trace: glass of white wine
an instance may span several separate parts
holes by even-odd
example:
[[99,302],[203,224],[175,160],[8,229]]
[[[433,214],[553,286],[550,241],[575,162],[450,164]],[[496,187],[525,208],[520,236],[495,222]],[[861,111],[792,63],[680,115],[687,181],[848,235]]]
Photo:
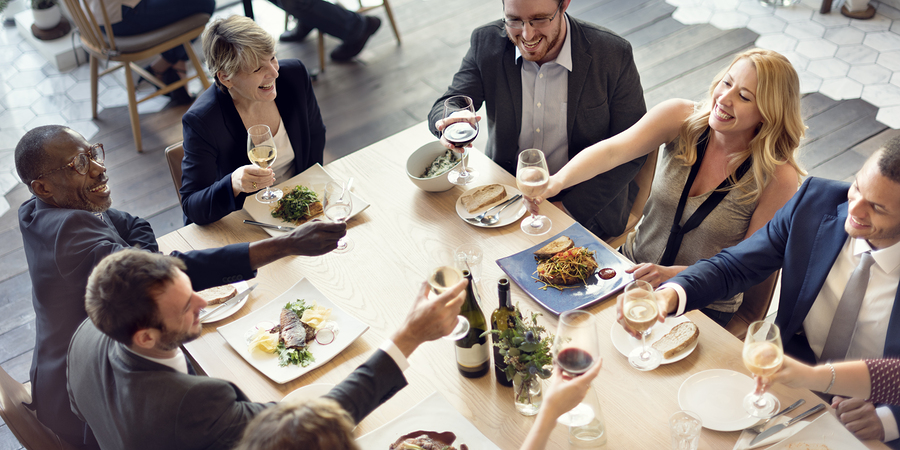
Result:
[[[345,188],[346,185],[332,181],[327,183],[323,198],[323,203],[324,215],[334,222],[344,222],[350,217],[352,209],[352,202],[350,193]],[[346,236],[339,239],[334,253],[343,253],[348,251],[352,248],[353,242]]]
[[[748,370],[757,376],[763,377],[771,376],[781,368],[783,361],[783,348],[779,329],[777,325],[763,321],[757,321],[750,324],[748,328],[743,349],[743,361]],[[759,418],[768,418],[780,409],[780,401],[770,393],[757,394],[755,390],[746,396],[743,401],[744,408],[751,416]]]
[[[447,265],[436,268],[431,274],[428,279],[428,283],[434,292],[439,295],[446,291],[464,278],[462,272],[455,267]],[[458,314],[458,323],[451,333],[442,338],[455,341],[465,338],[468,333],[470,327],[469,322],[464,316]]]
[[[258,167],[263,169],[270,168],[276,159],[277,153],[273,137],[270,129],[267,125],[262,124],[258,125],[254,125],[248,128],[248,137],[247,146],[249,161]],[[255,197],[259,202],[267,204],[275,202],[282,198],[283,194],[281,190],[277,189],[273,190],[268,186],[262,191],[258,192]]]
[[[536,149],[526,149],[519,154],[516,176],[517,186],[524,196],[532,198],[540,196],[546,190],[549,180],[549,173],[543,151]],[[548,232],[552,226],[552,221],[547,216],[532,214],[521,222],[521,229],[528,235],[542,235]]]
[[646,346],[646,332],[657,322],[659,313],[655,293],[650,283],[642,280],[635,280],[626,286],[624,290],[624,296],[623,312],[626,323],[635,330],[641,333],[641,347],[633,350],[629,355],[629,363],[638,370],[645,371],[653,370],[659,366],[662,360],[662,353],[655,348]]
[[459,168],[455,168],[448,173],[448,180],[455,185],[466,185],[475,179],[477,172],[472,168],[467,166],[469,150],[467,146],[477,138],[479,128],[478,123],[475,119],[475,109],[471,98],[464,95],[455,95],[445,100],[443,118],[446,119],[452,116],[470,117],[472,119],[451,123],[443,129],[442,136],[462,152]]

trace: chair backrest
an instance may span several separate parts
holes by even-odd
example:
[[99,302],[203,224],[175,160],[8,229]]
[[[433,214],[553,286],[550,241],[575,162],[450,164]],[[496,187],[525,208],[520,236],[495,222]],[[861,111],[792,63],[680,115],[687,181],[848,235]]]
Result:
[[30,388],[16,381],[0,367],[0,417],[6,424],[18,441],[28,450],[72,450],[72,446],[63,441],[51,430],[45,426],[38,420],[33,412],[23,404],[31,402]]
[[[93,53],[106,56],[115,51],[116,47],[115,40],[110,22],[105,6],[104,0],[96,0],[102,13],[102,17],[96,17],[93,13],[85,0],[64,0],[66,8],[70,13],[79,31],[83,43],[87,49]],[[103,25],[106,32],[101,31],[100,25]]]
[[637,195],[630,211],[625,231],[622,235],[606,240],[607,244],[614,248],[617,248],[625,243],[627,236],[634,228],[643,216],[643,211],[650,194],[658,157],[659,149],[657,148],[648,155],[644,164],[634,178],[639,187],[639,191]]
[[166,148],[165,151],[165,155],[180,204],[181,198],[180,189],[182,185],[182,160],[184,156],[183,140]]
[[747,329],[752,322],[762,320],[766,317],[774,295],[780,271],[776,271],[767,279],[744,292],[742,303],[738,310],[727,325],[726,329],[741,340],[745,339]]

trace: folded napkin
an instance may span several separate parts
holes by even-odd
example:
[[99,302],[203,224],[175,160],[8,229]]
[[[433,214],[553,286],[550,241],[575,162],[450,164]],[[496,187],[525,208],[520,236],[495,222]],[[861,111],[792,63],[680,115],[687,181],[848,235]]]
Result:
[[[732,450],[746,450],[765,447],[779,442],[791,436],[810,424],[806,421],[801,421],[774,434],[750,447],[750,442],[759,434],[746,429],[742,431],[741,435]],[[778,423],[785,423],[791,419],[788,417],[781,416],[768,424],[766,429]]]

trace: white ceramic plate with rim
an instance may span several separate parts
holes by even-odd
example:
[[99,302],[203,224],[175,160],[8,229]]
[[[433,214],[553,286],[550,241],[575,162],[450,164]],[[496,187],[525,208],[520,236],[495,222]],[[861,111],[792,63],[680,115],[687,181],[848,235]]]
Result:
[[491,441],[460,413],[438,392],[434,392],[419,403],[384,425],[357,439],[357,443],[361,449],[386,449],[400,437],[416,431],[452,432],[457,436],[452,446],[460,449],[460,444],[466,444],[471,450],[501,450],[498,446]]
[[[311,282],[303,278],[281,295],[260,308],[233,322],[217,329],[220,335],[252,366],[277,383],[286,383],[326,363],[346,348],[364,332],[368,329],[367,325],[338,307],[316,288]],[[309,349],[316,360],[304,368],[296,365],[279,367],[277,355],[256,351],[250,352],[247,337],[260,323],[279,324],[280,313],[285,304],[303,298],[309,304],[314,301],[319,305],[332,309],[330,320],[335,322],[338,327],[333,341],[326,345],[321,345],[314,341],[309,342]]]
[[[797,450],[801,449],[818,450],[827,448],[845,450],[867,450],[866,446],[850,433],[840,421],[835,417],[831,411],[827,411],[790,436],[767,450]],[[797,423],[794,427],[801,425]]]
[[[641,348],[641,340],[634,338],[625,331],[620,324],[614,323],[611,330],[611,339],[615,347],[620,353],[626,357],[636,348]],[[648,347],[661,338],[677,325],[681,323],[691,322],[685,315],[675,317],[667,317],[664,323],[660,323],[656,322],[651,329],[651,333],[646,339]],[[694,343],[671,358],[664,358],[660,364],[670,364],[682,360],[692,353],[699,343],[699,337]]]
[[[220,308],[216,310],[208,316],[201,320],[201,324],[215,323],[224,319],[230,317],[243,307],[247,302],[250,296],[249,294],[236,304],[232,305],[229,307],[224,307],[225,309]],[[239,295],[249,288],[249,284],[245,281],[239,281],[241,282],[232,283],[237,290],[237,295]],[[210,307],[214,307],[217,305],[213,305]]]
[[[505,209],[500,215],[500,220],[496,223],[491,225],[467,223],[474,226],[490,228],[495,228],[507,226],[517,221],[523,217],[527,211],[527,209],[524,204],[524,199],[520,199],[514,204]],[[478,215],[516,195],[521,193],[517,188],[507,185],[503,185],[507,195],[501,200],[490,204],[471,213],[468,212],[461,202],[461,196],[457,200],[455,208],[458,215],[461,219],[473,218]],[[481,186],[476,186],[469,190],[480,188]]]
[[[314,190],[321,202],[327,183],[334,180],[321,165],[317,164],[286,181],[274,186],[287,193],[288,189],[298,185],[302,185]],[[254,194],[246,197],[243,207],[255,221],[275,225],[295,227],[298,225],[271,216],[271,212],[279,203],[264,204],[257,201]],[[352,210],[348,221],[367,208],[370,204],[354,194],[351,187]],[[288,232],[266,228],[262,229],[272,236],[282,235]],[[321,214],[313,217],[328,220]]]
[[755,382],[748,376],[731,370],[719,369],[711,369],[694,374],[683,382],[678,391],[678,402],[680,409],[694,412],[700,416],[703,427],[716,431],[728,432],[741,430],[756,424],[759,420],[749,415],[742,406],[743,398],[755,389]]
[[287,394],[281,401],[284,402],[305,402],[326,395],[336,385],[325,383],[315,383],[301,387]]

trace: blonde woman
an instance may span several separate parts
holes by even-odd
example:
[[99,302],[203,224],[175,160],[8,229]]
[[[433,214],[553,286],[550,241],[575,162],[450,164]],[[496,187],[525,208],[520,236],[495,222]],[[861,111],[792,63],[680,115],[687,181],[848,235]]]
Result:
[[[551,178],[546,193],[529,204],[533,210],[545,198],[550,198],[562,190],[665,145],[641,223],[624,244],[622,252],[638,264],[629,270],[636,277],[657,286],[699,259],[710,257],[748,237],[769,221],[797,190],[803,172],[796,161],[795,152],[805,131],[800,111],[799,80],[796,71],[785,57],[771,50],[753,49],[737,55],[730,65],[713,80],[707,100],[699,104],[683,99],[668,100],[654,107],[634,126],[581,152]],[[711,304],[702,311],[724,326],[738,309],[742,297],[738,296]]]

